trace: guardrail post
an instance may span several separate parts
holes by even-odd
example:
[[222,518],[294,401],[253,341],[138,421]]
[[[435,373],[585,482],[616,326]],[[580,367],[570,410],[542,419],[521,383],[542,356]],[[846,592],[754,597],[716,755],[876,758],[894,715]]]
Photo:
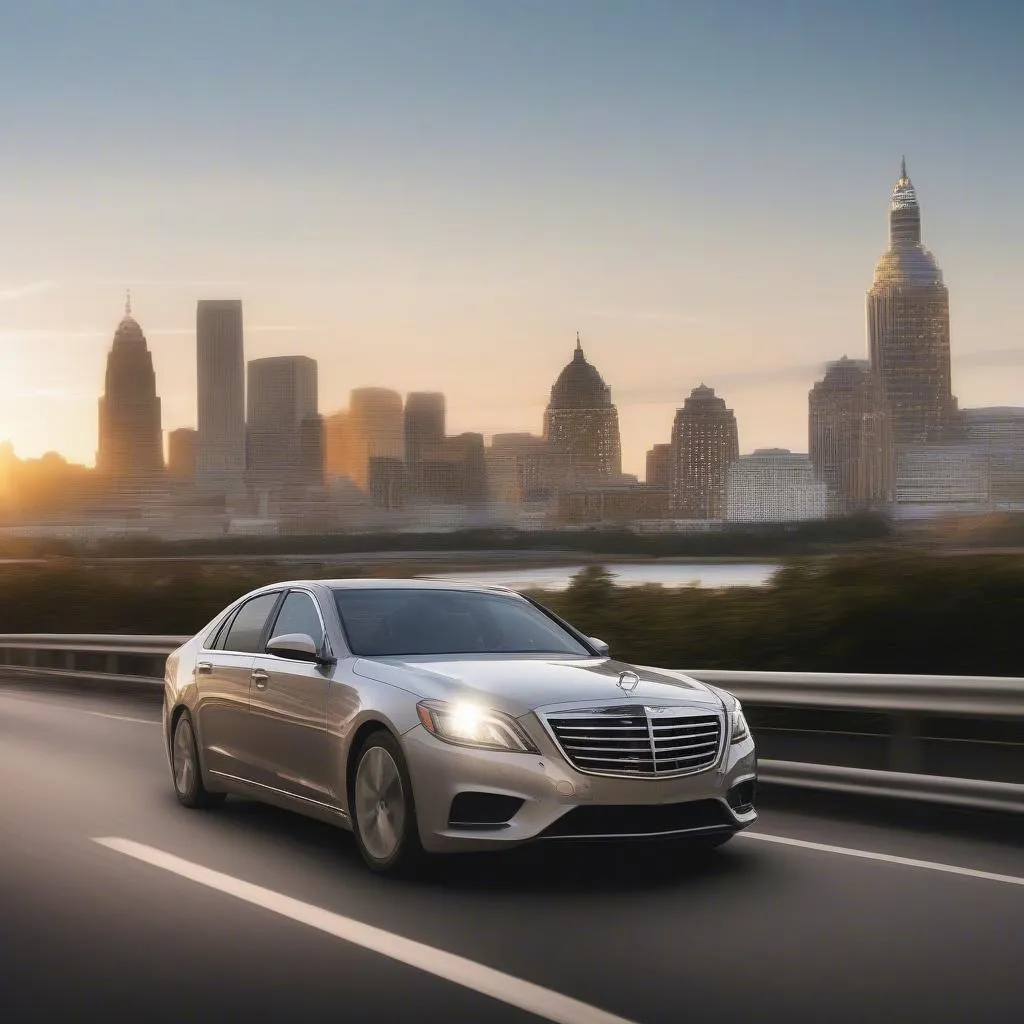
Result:
[[917,774],[921,771],[922,763],[921,738],[921,721],[919,716],[909,713],[896,713],[892,718],[889,752],[889,771]]
[[116,675],[118,672],[118,666],[119,658],[117,653],[107,653],[105,660],[105,671],[112,675]]
[[64,652],[64,663],[65,669],[71,671],[75,670],[76,652],[72,650],[68,650]]

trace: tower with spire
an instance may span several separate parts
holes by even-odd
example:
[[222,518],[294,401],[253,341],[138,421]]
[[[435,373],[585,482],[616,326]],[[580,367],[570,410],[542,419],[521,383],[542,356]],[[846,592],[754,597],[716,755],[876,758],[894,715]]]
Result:
[[950,439],[957,420],[956,403],[951,390],[949,307],[948,292],[935,257],[922,243],[920,204],[903,157],[899,177],[893,189],[889,209],[889,245],[876,264],[874,280],[867,296],[867,324],[871,369],[878,382],[887,417],[893,455],[901,447],[940,444]]
[[553,451],[566,457],[572,482],[583,484],[615,481],[621,474],[621,444],[617,411],[612,402],[611,392],[598,371],[585,357],[579,332],[577,332],[575,348],[572,359],[562,370],[551,390],[544,418],[544,436]]
[[99,401],[99,432],[96,468],[109,480],[120,485],[144,485],[162,473],[163,455],[160,400],[157,396],[152,358],[142,329],[131,313],[131,295],[127,292],[124,315],[115,332],[106,367],[104,393]]

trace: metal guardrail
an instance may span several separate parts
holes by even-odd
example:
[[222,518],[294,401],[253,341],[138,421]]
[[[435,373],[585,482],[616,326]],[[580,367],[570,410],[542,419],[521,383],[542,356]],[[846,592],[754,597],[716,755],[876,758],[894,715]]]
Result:
[[761,705],[829,708],[886,713],[914,713],[939,716],[1024,717],[1024,677],[974,677],[766,672],[711,670],[694,670],[686,674],[731,691],[742,701],[751,701]]
[[[686,674],[733,692],[743,703],[759,742],[761,780],[769,785],[905,799],[919,802],[1024,814],[1024,678],[844,674],[692,670]],[[187,636],[0,634],[0,672],[90,685],[133,689],[156,694],[162,689],[164,660]],[[969,765],[971,778],[944,769],[948,764],[960,773]]]

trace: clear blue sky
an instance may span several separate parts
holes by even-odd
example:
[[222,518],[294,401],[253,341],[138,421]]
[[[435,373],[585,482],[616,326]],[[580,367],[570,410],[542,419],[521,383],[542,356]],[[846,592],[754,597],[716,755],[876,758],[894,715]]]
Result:
[[471,2],[299,0],[35,0],[5,10],[0,46],[4,139],[0,176],[0,342],[7,366],[0,387],[0,430],[25,455],[52,448],[91,462],[104,357],[128,285],[153,350],[168,429],[194,421],[194,301],[201,296],[241,296],[246,305],[248,355],[305,351],[321,363],[321,408],[331,412],[361,383],[448,391],[452,429],[537,429],[548,386],[571,352],[576,330],[619,401],[627,468],[641,469],[644,448],[667,437],[674,407],[703,378],[738,411],[741,446],[806,446],[806,395],[816,363],[865,350],[863,295],[884,242],[887,196],[904,152],[923,205],[925,239],[943,266],[951,292],[955,387],[963,405],[1024,403],[1024,344],[1016,295],[1024,275],[1024,58],[1024,5],[1016,3],[872,2],[520,0]]

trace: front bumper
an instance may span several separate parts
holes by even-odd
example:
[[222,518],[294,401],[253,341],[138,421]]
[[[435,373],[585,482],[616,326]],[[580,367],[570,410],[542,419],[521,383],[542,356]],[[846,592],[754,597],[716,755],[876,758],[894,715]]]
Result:
[[[508,848],[535,840],[560,839],[621,840],[732,834],[757,820],[757,813],[748,803],[735,810],[729,803],[730,790],[736,804],[736,787],[757,779],[756,747],[750,738],[727,746],[717,765],[705,771],[675,778],[625,778],[584,774],[574,769],[551,743],[540,744],[541,754],[507,753],[453,746],[436,738],[419,725],[401,737],[412,780],[422,844],[430,852],[453,852]],[[506,804],[519,807],[507,820],[490,825],[466,824],[452,818],[453,802],[459,794],[488,794],[511,798]]]

